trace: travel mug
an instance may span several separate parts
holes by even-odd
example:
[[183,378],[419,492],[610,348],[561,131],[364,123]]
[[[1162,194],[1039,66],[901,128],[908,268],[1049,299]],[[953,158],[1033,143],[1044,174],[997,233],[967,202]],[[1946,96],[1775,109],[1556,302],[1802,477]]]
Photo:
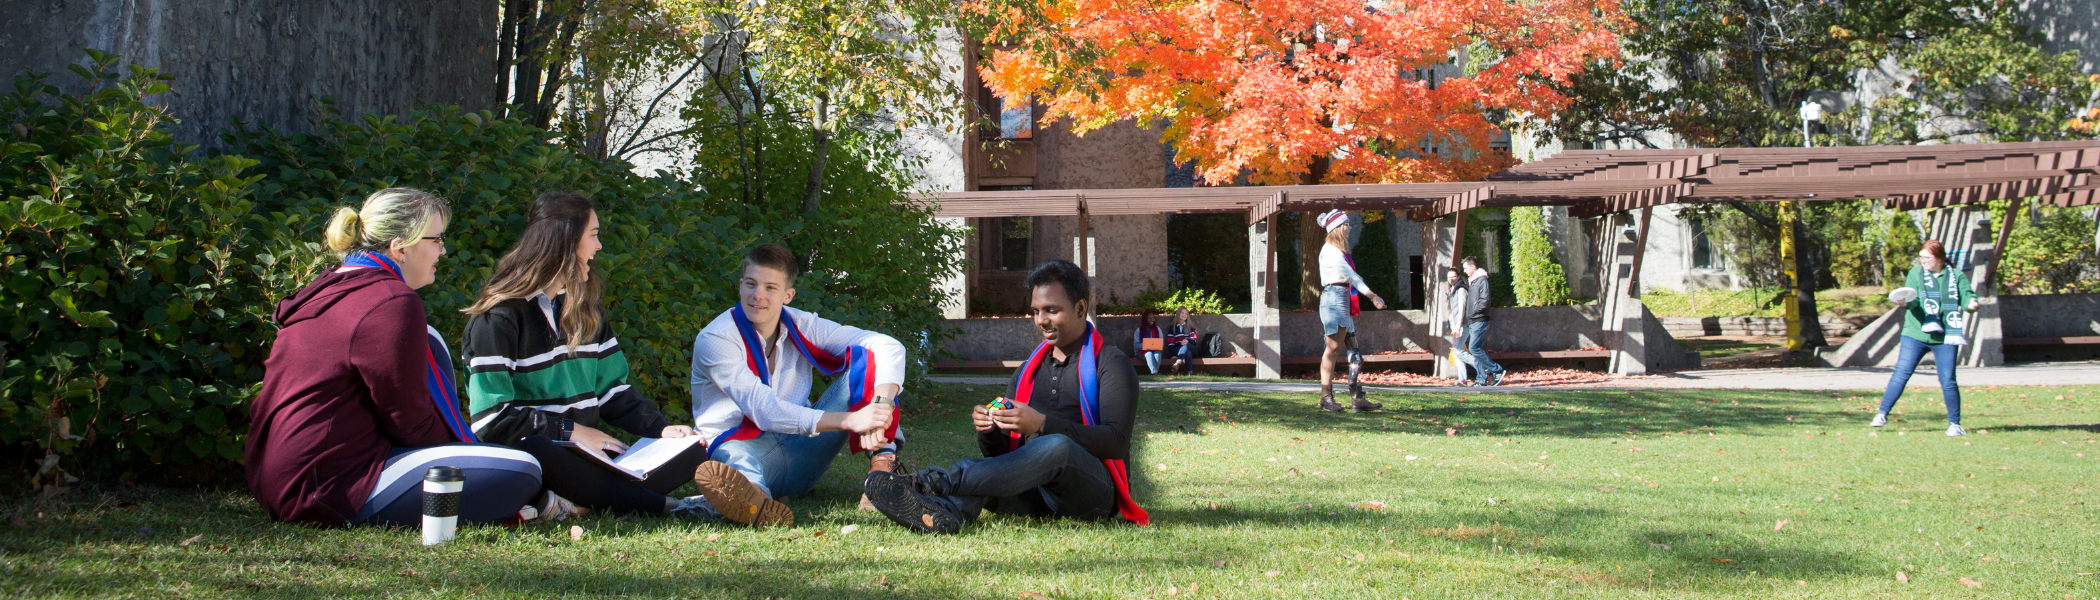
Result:
[[429,469],[424,477],[423,515],[422,524],[423,544],[427,546],[443,544],[452,540],[455,535],[464,485],[464,472],[457,467],[437,466]]

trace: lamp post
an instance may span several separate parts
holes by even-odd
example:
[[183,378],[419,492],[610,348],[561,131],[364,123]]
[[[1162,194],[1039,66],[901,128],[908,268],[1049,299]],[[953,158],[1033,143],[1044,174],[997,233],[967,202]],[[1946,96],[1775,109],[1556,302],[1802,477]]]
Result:
[[[1802,333],[1804,324],[1800,312],[1800,296],[1803,290],[1812,290],[1800,282],[1800,272],[1794,233],[1799,226],[1799,208],[1796,201],[1781,201],[1778,208],[1781,231],[1780,250],[1784,282],[1787,288],[1783,301],[1783,314],[1787,339],[1787,350],[1790,354],[1808,351]],[[1823,112],[1820,103],[1804,100],[1799,107],[1804,147],[1813,147],[1809,123],[1820,120]]]

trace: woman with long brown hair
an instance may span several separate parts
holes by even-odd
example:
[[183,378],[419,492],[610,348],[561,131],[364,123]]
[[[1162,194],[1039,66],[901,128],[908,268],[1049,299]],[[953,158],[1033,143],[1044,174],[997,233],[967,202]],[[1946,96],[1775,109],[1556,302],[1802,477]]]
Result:
[[467,392],[474,433],[484,440],[516,447],[540,459],[549,495],[541,500],[542,512],[553,518],[569,514],[568,501],[585,508],[661,515],[699,502],[666,497],[666,493],[687,481],[706,457],[705,448],[694,445],[638,483],[568,449],[561,442],[602,454],[624,452],[628,446],[601,430],[608,422],[643,438],[679,438],[694,435],[691,427],[672,424],[654,403],[626,383],[629,366],[606,315],[602,300],[603,282],[593,259],[600,249],[599,220],[592,201],[576,193],[550,192],[535,199],[523,235],[501,259],[473,305],[464,310],[470,315],[463,346],[470,365]]

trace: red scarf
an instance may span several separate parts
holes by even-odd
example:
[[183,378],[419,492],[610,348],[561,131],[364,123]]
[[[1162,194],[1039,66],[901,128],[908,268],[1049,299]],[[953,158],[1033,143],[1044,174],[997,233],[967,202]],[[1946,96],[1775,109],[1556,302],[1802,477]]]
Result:
[[[1097,359],[1104,345],[1100,336],[1089,322],[1084,344],[1079,355],[1079,372],[1082,400],[1081,404],[1083,425],[1092,426],[1099,423]],[[1135,502],[1130,491],[1128,470],[1124,460],[1117,459],[1102,459],[1103,465],[1111,477],[1117,492],[1116,504],[1123,518],[1140,526],[1149,525],[1150,519],[1146,511]],[[1036,349],[1023,367],[1012,393],[1013,401],[1020,404],[1028,404],[1034,387],[1036,371],[1051,354],[1051,344],[1045,342]],[[1025,441],[1018,431],[1009,433],[1009,451],[1017,450]]]
[[[859,410],[874,399],[875,367],[866,348],[859,346],[848,346],[845,356],[835,355],[812,343],[801,332],[784,307],[780,312],[780,325],[795,348],[801,352],[825,375],[845,375],[843,383],[849,386],[849,411]],[[742,310],[740,302],[730,311],[744,345],[748,367],[764,383],[770,386],[770,368],[764,352],[764,342]],[[747,416],[734,428],[718,436],[708,447],[714,450],[726,441],[756,439],[762,432]],[[855,453],[876,450],[860,447],[859,436],[848,436],[849,448]],[[902,419],[893,418],[886,431],[886,438],[895,439]]]

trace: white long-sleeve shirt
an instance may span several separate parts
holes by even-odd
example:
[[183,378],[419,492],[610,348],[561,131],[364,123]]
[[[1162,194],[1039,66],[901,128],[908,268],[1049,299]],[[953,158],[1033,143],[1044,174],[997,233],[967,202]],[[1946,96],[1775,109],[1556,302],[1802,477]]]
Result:
[[1343,251],[1332,244],[1323,244],[1319,256],[1319,272],[1321,285],[1349,284],[1361,293],[1370,294],[1371,290],[1361,277],[1349,264]]
[[[710,440],[739,425],[746,416],[763,431],[799,435],[813,435],[822,411],[810,407],[814,364],[796,348],[783,329],[772,343],[770,386],[753,373],[748,364],[742,337],[729,311],[723,312],[695,338],[690,381],[696,432]],[[783,306],[782,319],[791,318],[812,345],[843,357],[849,345],[867,347],[873,360],[875,385],[904,383],[906,348],[892,337],[823,319],[815,314]]]

